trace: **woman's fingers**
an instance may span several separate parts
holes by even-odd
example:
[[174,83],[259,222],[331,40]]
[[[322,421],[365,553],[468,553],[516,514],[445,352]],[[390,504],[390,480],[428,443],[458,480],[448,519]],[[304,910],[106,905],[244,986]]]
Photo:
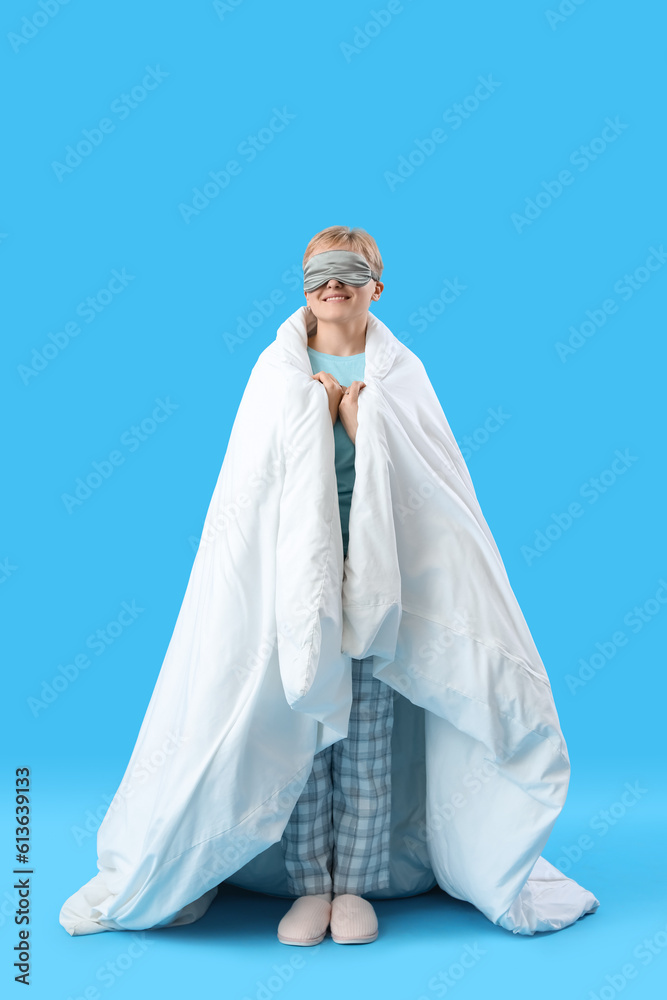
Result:
[[[351,383],[349,387],[343,387],[344,391],[343,398],[346,402],[356,401],[362,388],[366,385],[364,382],[357,380]],[[347,394],[347,399],[344,398]]]
[[329,407],[333,423],[335,424],[338,414],[339,405],[344,394],[344,389],[333,376],[325,372],[319,372],[311,376],[315,379],[319,380],[324,386],[327,392]]
[[335,386],[341,389],[340,385],[335,377],[328,373],[323,371],[313,374],[313,378],[318,380],[322,382],[325,386]]
[[326,372],[321,371],[311,375],[314,379],[319,380],[324,386],[327,392],[331,416],[334,425],[338,417],[342,406],[344,414],[350,411],[350,416],[343,421],[353,441],[356,431],[356,412],[360,391],[365,387],[366,383],[360,380],[353,381],[349,386],[341,385],[334,376]]

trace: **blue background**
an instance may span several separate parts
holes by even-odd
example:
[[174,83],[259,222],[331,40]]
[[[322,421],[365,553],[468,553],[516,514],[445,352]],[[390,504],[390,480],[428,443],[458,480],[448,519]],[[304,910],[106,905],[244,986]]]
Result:
[[[664,242],[664,9],[657,2],[555,3],[397,3],[381,29],[371,13],[388,7],[342,0],[335,8],[241,0],[233,4],[96,3],[14,0],[3,8],[5,158],[0,247],[4,283],[5,504],[2,585],[6,654],[2,801],[3,884],[0,918],[2,976],[14,996],[12,866],[14,769],[27,764],[32,770],[32,998],[80,997],[90,986],[115,998],[196,994],[226,997],[362,995],[370,985],[387,997],[436,997],[429,981],[475,944],[485,953],[455,986],[456,997],[611,996],[655,997],[667,974],[664,832],[664,659],[667,563],[664,544]],[[550,677],[572,763],[570,794],[544,855],[599,897],[600,910],[561,932],[522,939],[494,926],[474,908],[440,893],[377,903],[381,937],[370,948],[285,949],[274,935],[285,901],[233,890],[193,926],[145,935],[146,951],[104,982],[97,971],[127,952],[128,936],[108,933],[71,939],[57,921],[61,903],[96,872],[95,831],[122,777],[176,620],[236,410],[253,363],[286,317],[306,301],[298,282],[305,245],[317,231],[338,224],[363,227],[376,238],[384,260],[384,293],[372,311],[423,360],[466,459],[484,512]],[[63,497],[116,449],[124,461],[71,511]],[[101,653],[90,652],[87,637],[117,619],[124,601],[142,609]],[[195,215],[183,209],[231,159],[240,169]],[[583,512],[532,559],[525,551],[575,501]],[[84,651],[91,663],[39,708],[53,680]],[[158,400],[169,401],[170,415],[136,440],[131,428],[150,418]],[[98,141],[65,171],[59,166],[86,130]],[[152,87],[132,108],[122,102],[147,74]],[[588,319],[591,325],[563,361],[558,350]],[[420,157],[415,153],[437,127],[447,136]],[[439,297],[446,280],[465,288],[447,305]],[[480,77],[494,80],[492,93],[474,102]],[[501,427],[484,431],[490,409],[505,413]],[[631,456],[623,471],[610,472],[617,449]],[[608,299],[617,307],[598,327],[594,319]],[[639,789],[631,805],[619,805],[627,782]],[[645,939],[655,943],[650,961],[634,951]],[[91,295],[101,307],[92,320],[81,305]],[[250,160],[245,143],[254,134],[264,143]],[[268,130],[278,108],[288,120],[280,131]],[[632,962],[637,976],[623,984],[620,969]],[[107,295],[114,269],[128,277]],[[572,179],[555,195],[561,170]],[[94,133],[105,117],[114,129]],[[621,630],[626,644],[608,645]]]

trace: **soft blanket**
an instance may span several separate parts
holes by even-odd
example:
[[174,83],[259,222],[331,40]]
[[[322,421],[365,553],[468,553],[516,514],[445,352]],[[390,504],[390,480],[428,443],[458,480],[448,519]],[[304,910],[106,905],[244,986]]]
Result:
[[449,895],[470,902],[500,927],[522,934],[559,929],[598,907],[598,899],[540,856],[566,798],[571,767],[547,675],[478,502],[468,470],[421,360],[370,313],[367,327],[365,386],[359,397],[354,490],[350,512],[348,556],[343,555],[334,461],[334,436],[325,388],[313,378],[307,353],[306,308],[300,307],[283,323],[252,369],[235,420],[175,628],[123,780],[98,831],[98,873],[63,904],[59,921],[72,936],[107,930],[175,926],[201,918],[224,881],[260,892],[289,897],[279,841],[318,751],[346,736],[351,700],[351,657],[374,656],[374,675],[394,689],[395,720],[392,747],[391,886],[368,899],[414,895],[438,885]]

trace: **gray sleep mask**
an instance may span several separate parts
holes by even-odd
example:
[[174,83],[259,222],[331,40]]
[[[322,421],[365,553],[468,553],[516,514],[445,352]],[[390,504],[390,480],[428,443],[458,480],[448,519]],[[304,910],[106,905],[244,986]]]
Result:
[[344,250],[331,250],[310,256],[304,268],[304,292],[310,292],[326,283],[330,278],[336,278],[346,285],[361,286],[367,284],[370,279],[380,280],[380,275],[372,269],[364,257],[356,252]]

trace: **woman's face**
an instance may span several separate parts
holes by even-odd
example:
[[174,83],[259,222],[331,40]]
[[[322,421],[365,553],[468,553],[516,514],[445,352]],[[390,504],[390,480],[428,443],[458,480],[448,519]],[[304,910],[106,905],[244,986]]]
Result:
[[[345,284],[336,278],[331,278],[324,284],[310,292],[304,292],[312,313],[318,320],[334,322],[341,320],[347,320],[357,315],[368,313],[370,302],[378,299],[384,287],[382,283],[371,278],[367,284],[362,286],[357,286]],[[330,249],[347,249],[343,247],[333,247]]]

